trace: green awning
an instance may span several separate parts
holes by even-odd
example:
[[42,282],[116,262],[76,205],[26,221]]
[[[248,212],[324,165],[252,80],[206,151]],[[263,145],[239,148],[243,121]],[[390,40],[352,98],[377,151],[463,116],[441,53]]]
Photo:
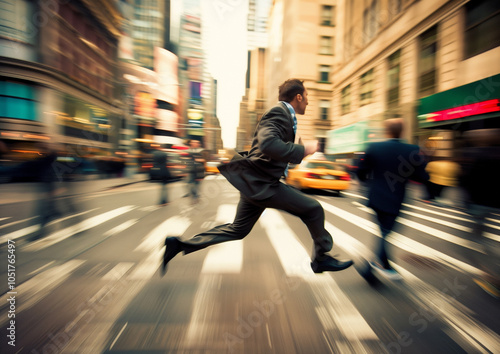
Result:
[[420,99],[417,111],[419,124],[419,128],[427,128],[453,124],[461,123],[473,120],[493,118],[500,116],[500,107],[495,106],[500,98],[500,74],[442,92]]

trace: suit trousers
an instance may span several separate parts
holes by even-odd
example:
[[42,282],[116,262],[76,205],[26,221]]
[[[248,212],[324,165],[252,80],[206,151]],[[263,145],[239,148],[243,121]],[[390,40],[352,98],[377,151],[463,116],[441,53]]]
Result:
[[391,232],[394,227],[396,218],[399,215],[385,212],[379,209],[374,209],[381,232],[382,237],[377,248],[375,253],[381,262],[381,265],[386,268],[391,268],[388,262],[387,245],[386,236]]
[[255,224],[263,212],[267,208],[272,208],[285,211],[300,218],[308,228],[314,242],[314,253],[312,258],[321,259],[326,253],[330,251],[333,245],[332,237],[324,227],[325,216],[324,211],[320,203],[316,200],[306,195],[294,188],[280,182],[276,187],[275,193],[272,197],[262,200],[252,200],[241,194],[235,217],[233,222],[217,226],[205,232],[198,234],[187,240],[180,240],[182,249],[185,255],[204,248],[208,246],[223,242],[242,239],[249,234]]

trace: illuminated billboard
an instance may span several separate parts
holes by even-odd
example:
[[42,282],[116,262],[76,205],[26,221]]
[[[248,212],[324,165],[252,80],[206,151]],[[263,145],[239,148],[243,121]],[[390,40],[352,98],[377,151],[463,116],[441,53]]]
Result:
[[154,47],[155,71],[157,74],[158,82],[157,99],[175,105],[179,104],[179,92],[178,69],[178,57],[174,54],[167,50],[159,47]]

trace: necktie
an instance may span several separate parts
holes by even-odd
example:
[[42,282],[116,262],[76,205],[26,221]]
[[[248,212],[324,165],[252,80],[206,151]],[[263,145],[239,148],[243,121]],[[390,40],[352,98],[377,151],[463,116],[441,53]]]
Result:
[[288,102],[285,102],[283,101],[285,105],[286,105],[290,112],[292,116],[294,124],[293,125],[294,134],[296,134],[297,130],[297,121],[294,109],[293,108]]

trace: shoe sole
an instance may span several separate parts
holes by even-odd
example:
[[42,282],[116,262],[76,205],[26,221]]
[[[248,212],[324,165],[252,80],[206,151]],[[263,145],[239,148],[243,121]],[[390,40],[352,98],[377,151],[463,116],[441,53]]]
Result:
[[386,279],[393,281],[400,281],[403,279],[401,275],[399,273],[391,274],[386,273],[385,270],[375,265],[371,262],[369,263],[370,267],[374,270],[380,275]]
[[481,279],[473,279],[474,282],[484,291],[491,296],[499,300],[500,296],[500,291],[493,285],[488,282]]
[[348,265],[334,269],[317,269],[318,266],[313,264],[315,263],[313,262],[311,262],[311,267],[314,273],[318,274],[322,273],[326,271],[327,272],[341,271],[346,269],[353,265],[355,263],[353,262],[352,262]]

